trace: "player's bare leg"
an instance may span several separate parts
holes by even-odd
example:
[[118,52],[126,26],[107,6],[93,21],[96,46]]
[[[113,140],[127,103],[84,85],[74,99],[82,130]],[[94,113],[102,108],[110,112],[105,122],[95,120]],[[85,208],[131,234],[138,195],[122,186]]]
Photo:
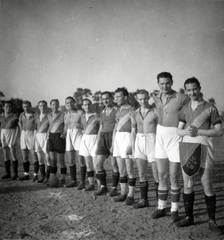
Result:
[[59,162],[60,166],[61,173],[60,186],[64,186],[65,185],[65,181],[66,177],[67,169],[65,162],[65,154],[63,153],[57,153],[57,158]]
[[155,219],[166,216],[166,211],[168,192],[168,186],[167,186],[169,171],[169,161],[166,157],[166,159],[156,159],[156,160],[158,171],[159,184],[158,191],[158,205],[156,211],[152,213],[152,218]]
[[11,177],[11,172],[10,168],[11,164],[9,153],[9,149],[8,147],[4,147],[3,149],[2,147],[4,158],[5,168],[6,174],[1,177],[1,179],[10,179]]
[[34,182],[38,180],[39,163],[37,154],[34,150],[30,150],[31,155],[33,160],[34,168],[34,177],[32,181]]
[[68,156],[70,172],[71,178],[71,182],[65,185],[66,188],[76,187],[77,185],[76,168],[76,158],[77,160],[79,156],[77,151],[73,150],[71,151],[66,151],[67,156]]
[[80,167],[80,183],[77,189],[80,190],[84,189],[85,187],[85,183],[86,171],[86,167],[85,160],[83,156],[78,155],[78,160]]
[[116,202],[125,201],[127,197],[127,187],[128,179],[126,167],[125,160],[126,159],[117,157],[117,162],[119,170],[120,176],[120,181],[121,195],[117,197],[114,198],[115,203]]
[[85,191],[91,191],[95,189],[94,182],[94,171],[93,158],[90,156],[86,156],[85,159],[87,170],[87,175],[89,183],[89,187],[88,185],[85,189]]
[[110,156],[111,160],[111,164],[113,172],[112,177],[112,188],[109,193],[110,196],[112,197],[117,195],[117,188],[119,181],[119,176],[120,176],[117,162],[115,157]]
[[104,167],[104,163],[106,159],[106,156],[104,155],[97,155],[96,160],[96,176],[98,187],[98,189],[96,193],[94,194],[97,196],[99,196],[108,192],[107,184],[106,179],[106,172]]
[[30,165],[29,156],[29,150],[27,149],[21,149],[22,154],[23,158],[23,164],[24,172],[24,176],[20,177],[19,180],[28,180],[30,179],[29,174]]
[[141,199],[135,204],[133,206],[135,209],[147,207],[149,206],[148,197],[148,180],[147,176],[148,162],[147,160],[137,159],[136,158],[136,163],[138,168],[139,178],[140,183]]

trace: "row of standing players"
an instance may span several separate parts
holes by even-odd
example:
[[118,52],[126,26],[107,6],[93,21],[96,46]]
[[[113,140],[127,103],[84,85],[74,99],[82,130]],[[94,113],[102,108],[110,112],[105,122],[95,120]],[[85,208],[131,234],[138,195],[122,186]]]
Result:
[[[155,108],[149,104],[149,93],[143,89],[138,91],[136,95],[140,108],[136,110],[128,103],[128,92],[126,88],[118,88],[115,92],[115,100],[118,107],[113,106],[113,95],[109,92],[102,92],[102,101],[105,107],[100,115],[92,111],[92,102],[88,99],[83,99],[82,104],[83,110],[77,110],[75,106],[75,98],[67,97],[65,101],[68,112],[65,114],[59,111],[59,101],[53,98],[50,103],[52,113],[46,113],[47,107],[46,101],[41,101],[37,104],[41,114],[35,115],[31,110],[31,104],[27,101],[23,102],[23,112],[18,119],[16,115],[12,113],[12,105],[7,100],[4,105],[5,111],[4,116],[1,116],[1,139],[5,162],[6,174],[3,179],[11,178],[9,151],[13,161],[14,175],[12,179],[18,179],[18,162],[15,150],[16,138],[18,134],[17,121],[21,132],[20,142],[23,159],[24,175],[19,180],[29,180],[29,152],[31,152],[34,162],[34,181],[47,184],[49,179],[55,179],[57,172],[57,161],[59,161],[61,172],[60,184],[65,187],[77,187],[76,170],[76,160],[80,166],[80,182],[77,189],[88,191],[95,190],[94,181],[94,169],[96,173],[97,187],[96,195],[108,194],[114,197],[114,202],[123,202],[136,208],[149,207],[148,194],[148,180],[147,171],[148,163],[151,163],[152,170],[158,203],[157,209],[152,213],[152,218],[156,219],[166,216],[166,212],[168,192],[168,178],[170,174],[171,194],[171,220],[178,228],[194,224],[193,208],[194,202],[194,179],[183,172],[184,188],[183,197],[186,215],[182,220],[178,213],[180,197],[179,172],[180,165],[179,142],[194,142],[206,145],[208,150],[201,164],[200,175],[205,195],[205,199],[209,220],[209,229],[219,234],[223,232],[217,225],[215,220],[216,204],[216,197],[212,184],[212,168],[214,164],[212,137],[221,136],[223,132],[221,119],[215,106],[203,100],[200,93],[201,88],[200,83],[196,78],[190,78],[185,81],[184,85],[187,95],[172,90],[173,80],[172,75],[167,72],[162,72],[156,77],[161,91],[160,95],[154,96]],[[108,192],[104,162],[110,155],[113,173],[112,178],[112,188]],[[136,163],[139,175],[141,199],[135,203],[134,194],[136,179],[134,169],[134,163]],[[66,184],[65,178],[67,171],[64,157],[65,151],[69,159],[71,182]],[[118,197],[117,190],[118,182],[120,182],[121,193]],[[85,181],[86,171],[89,184],[87,187]],[[38,179],[38,170],[42,176]]]

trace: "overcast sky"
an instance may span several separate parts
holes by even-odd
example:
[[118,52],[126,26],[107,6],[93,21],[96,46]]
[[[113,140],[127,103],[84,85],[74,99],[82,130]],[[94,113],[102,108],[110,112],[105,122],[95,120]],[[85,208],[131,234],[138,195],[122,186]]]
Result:
[[224,107],[224,83],[223,79],[224,73],[224,1],[190,1],[110,0],[34,0],[1,0],[0,37],[0,90],[4,92],[6,99],[12,97],[30,100],[34,106],[39,100],[44,99],[49,102],[52,98],[58,98],[63,105],[66,97],[73,94],[77,87],[89,88],[94,92],[98,90],[105,90],[114,91],[117,87],[126,86],[130,92],[142,87],[151,92],[158,88],[156,77],[159,72],[166,71],[171,72],[174,78],[174,89],[179,90],[187,78],[194,76],[200,80],[205,99],[214,97],[219,107]]

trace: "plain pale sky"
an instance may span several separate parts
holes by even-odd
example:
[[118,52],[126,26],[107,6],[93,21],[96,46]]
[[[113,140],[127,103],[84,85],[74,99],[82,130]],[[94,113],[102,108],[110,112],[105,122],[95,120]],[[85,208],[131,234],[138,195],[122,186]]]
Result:
[[205,99],[214,97],[220,109],[224,107],[224,86],[223,82],[224,56],[224,1],[190,1],[110,0],[38,0],[34,1],[28,0],[1,0],[0,31],[0,90],[4,92],[6,99],[13,97],[31,101],[34,107],[41,98],[49,101],[53,98],[58,98],[62,105],[67,96],[72,95],[78,87],[89,88],[94,92],[99,90],[103,91],[107,90],[113,91],[118,87],[126,86],[130,92],[143,87],[150,92],[158,88],[156,77],[159,72],[166,71],[171,72],[174,78],[174,89],[179,90],[187,78],[194,76],[200,80]]

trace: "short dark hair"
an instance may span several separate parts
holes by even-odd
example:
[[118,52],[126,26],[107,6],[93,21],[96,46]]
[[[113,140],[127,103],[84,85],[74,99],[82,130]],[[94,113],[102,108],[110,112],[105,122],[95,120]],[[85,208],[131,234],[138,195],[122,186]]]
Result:
[[110,98],[114,98],[113,97],[112,93],[108,91],[105,91],[101,93],[101,96],[108,94]]
[[76,101],[72,96],[68,96],[65,100],[66,102],[67,99],[71,99],[72,100],[76,103]]
[[115,91],[115,93],[122,92],[124,96],[128,96],[127,97],[129,96],[129,91],[128,93],[127,88],[123,87],[121,88],[117,88]]
[[171,74],[168,72],[162,72],[158,74],[157,77],[157,81],[159,84],[159,79],[162,78],[169,78],[173,83],[173,78]]
[[82,99],[82,103],[83,105],[84,101],[89,101],[92,106],[92,101],[90,99],[86,98],[84,99]]
[[45,100],[41,100],[38,102],[38,106],[40,103],[44,103],[47,107],[47,102]]
[[57,99],[53,99],[50,101],[50,105],[53,103],[51,102],[55,102],[54,101],[58,103],[59,105],[59,100]]
[[25,104],[32,106],[31,102],[26,100],[22,102],[22,105]]
[[5,101],[3,105],[5,106],[5,104],[10,104],[12,107],[12,102],[10,100],[6,100],[8,101]]
[[145,90],[145,89],[141,89],[136,92],[136,96],[139,94],[146,94],[149,98],[149,94],[148,91]]
[[198,87],[198,88],[202,88],[201,87],[199,80],[193,76],[192,78],[188,78],[184,83],[184,87],[186,90],[186,85],[189,84],[191,84],[196,83]]

